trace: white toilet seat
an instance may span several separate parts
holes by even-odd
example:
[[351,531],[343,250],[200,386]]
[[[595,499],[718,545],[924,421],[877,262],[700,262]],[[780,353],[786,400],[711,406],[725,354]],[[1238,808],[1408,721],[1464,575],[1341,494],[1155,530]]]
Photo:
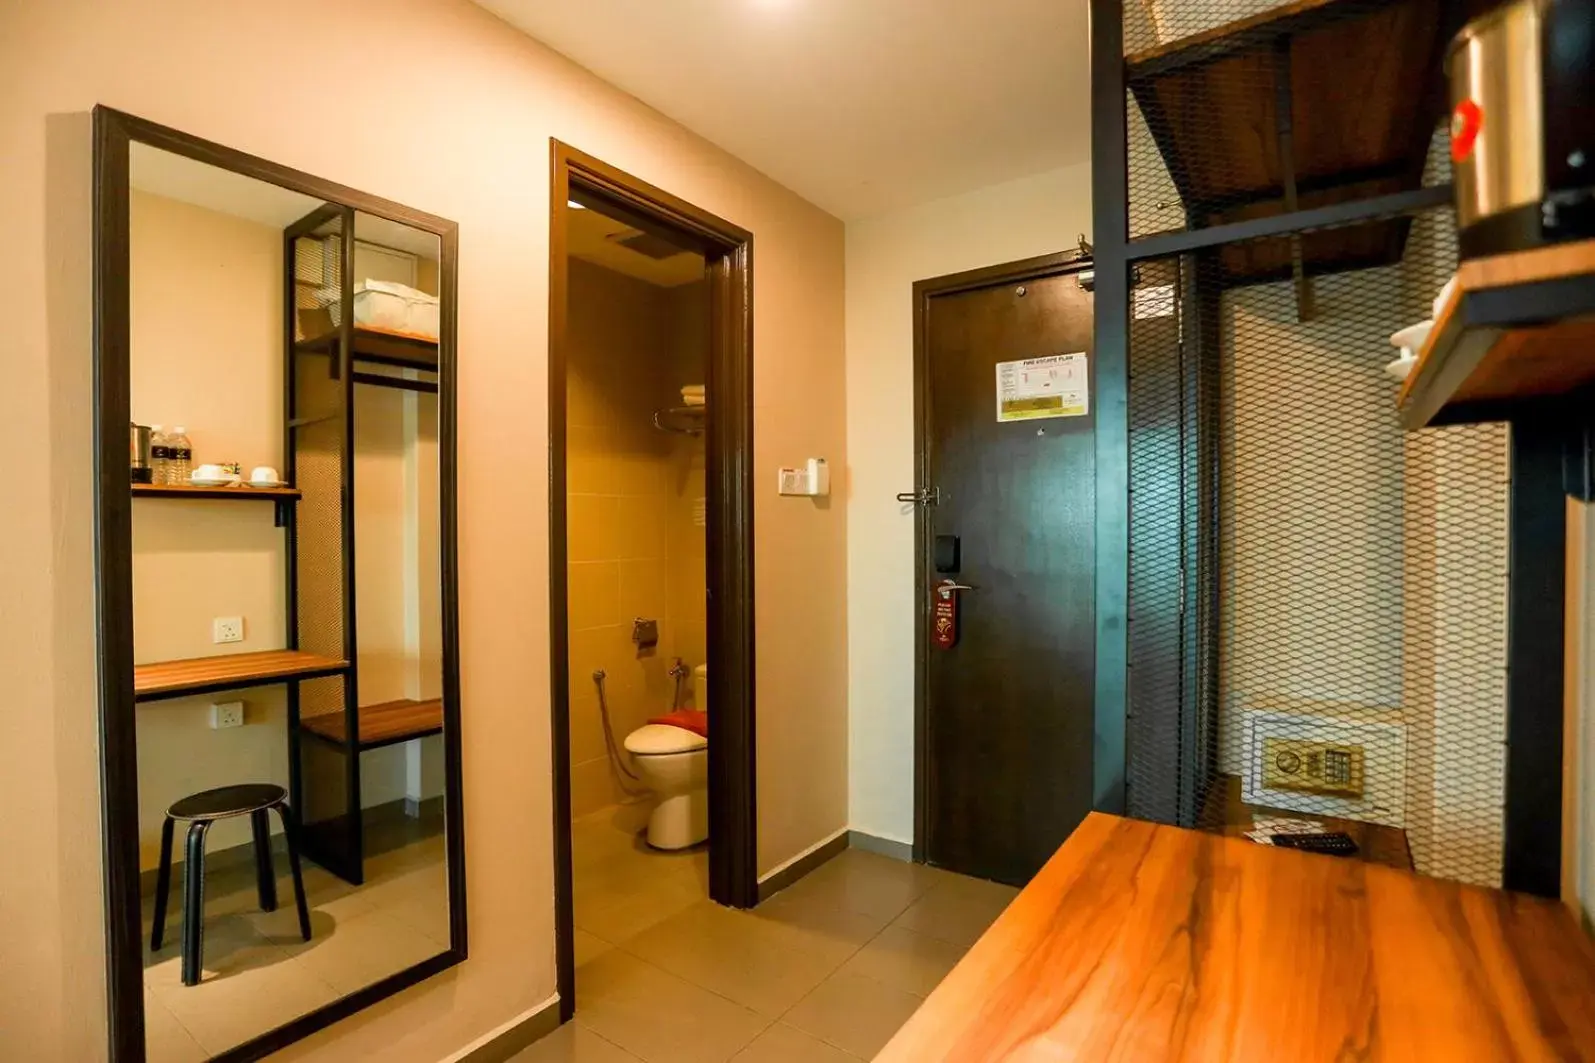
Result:
[[706,748],[708,743],[706,738],[684,728],[660,724],[647,724],[630,733],[624,741],[626,750],[636,756],[676,755]]

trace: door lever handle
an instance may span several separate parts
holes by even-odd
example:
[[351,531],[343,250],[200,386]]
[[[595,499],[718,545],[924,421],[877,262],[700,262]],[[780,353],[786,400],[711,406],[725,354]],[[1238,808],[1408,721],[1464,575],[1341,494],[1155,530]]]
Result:
[[922,505],[938,505],[940,500],[940,492],[938,487],[927,487],[915,492],[898,492],[895,497],[898,502]]
[[943,591],[960,591],[973,590],[978,589],[973,586],[950,582],[944,582],[937,585],[936,589]]

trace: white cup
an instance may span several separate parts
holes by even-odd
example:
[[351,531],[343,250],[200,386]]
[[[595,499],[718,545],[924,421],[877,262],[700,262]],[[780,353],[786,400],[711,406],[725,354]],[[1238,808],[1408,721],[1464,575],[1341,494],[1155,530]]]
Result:
[[201,464],[191,472],[191,479],[200,480],[222,480],[230,478],[230,474],[219,464]]
[[274,484],[280,481],[277,468],[266,466],[257,466],[251,470],[249,478],[252,483],[267,483]]

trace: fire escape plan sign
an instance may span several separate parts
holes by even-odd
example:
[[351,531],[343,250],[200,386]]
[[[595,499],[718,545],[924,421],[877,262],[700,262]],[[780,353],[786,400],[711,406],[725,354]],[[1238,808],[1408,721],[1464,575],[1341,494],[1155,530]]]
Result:
[[1075,352],[1014,361],[996,363],[996,420],[1000,422],[1083,416],[1088,413],[1088,366],[1086,352]]

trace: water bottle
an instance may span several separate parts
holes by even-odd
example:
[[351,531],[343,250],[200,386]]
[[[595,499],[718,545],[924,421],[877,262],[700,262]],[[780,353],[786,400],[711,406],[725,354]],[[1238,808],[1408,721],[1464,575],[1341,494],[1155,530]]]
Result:
[[151,456],[150,461],[152,474],[150,482],[155,485],[163,485],[169,483],[168,475],[170,438],[165,432],[162,425],[156,424],[151,426]]
[[192,454],[192,444],[186,433],[186,427],[176,426],[168,439],[167,484],[187,485],[190,481]]

